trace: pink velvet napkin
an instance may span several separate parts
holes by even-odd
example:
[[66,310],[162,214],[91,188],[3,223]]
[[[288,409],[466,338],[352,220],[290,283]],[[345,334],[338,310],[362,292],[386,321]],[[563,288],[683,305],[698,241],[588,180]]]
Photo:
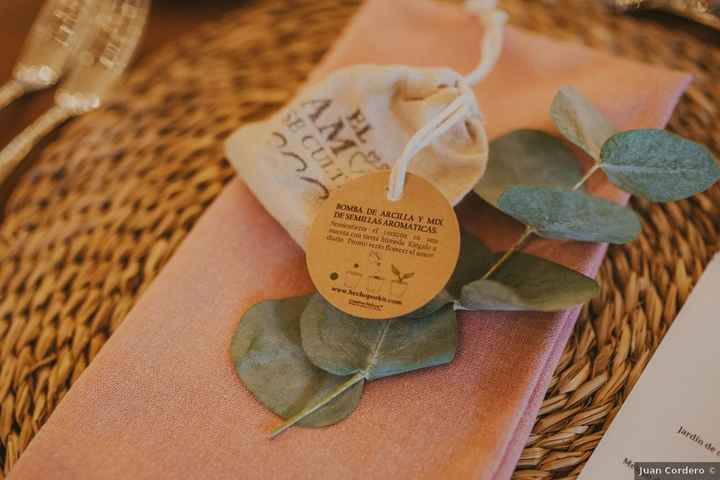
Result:
[[[297,428],[270,442],[267,434],[279,421],[252,397],[236,377],[228,355],[231,335],[242,314],[258,300],[299,295],[311,290],[302,252],[237,179],[217,199],[151,287],[46,423],[13,470],[11,479],[81,478],[106,479],[145,478],[276,479],[364,478],[383,479],[458,478],[509,479],[539,407],[553,369],[572,330],[578,310],[554,314],[462,313],[460,353],[453,364],[369,383],[359,408],[346,422],[321,430]],[[486,114],[491,138],[524,127],[552,130],[548,110],[555,92],[569,83],[588,96],[622,128],[663,127],[689,80],[689,76],[613,58],[572,44],[559,43],[516,29],[509,29],[501,61],[494,72],[476,89],[480,107]],[[421,66],[447,65],[463,73],[471,70],[480,57],[481,31],[478,21],[461,9],[420,0],[369,0],[312,78],[318,78],[333,68],[358,63],[407,64]],[[519,236],[520,227],[474,197],[459,207],[462,222],[498,250]],[[529,250],[594,275],[606,251],[605,245],[533,240]],[[595,193],[623,203],[628,198],[599,177],[590,186]]]

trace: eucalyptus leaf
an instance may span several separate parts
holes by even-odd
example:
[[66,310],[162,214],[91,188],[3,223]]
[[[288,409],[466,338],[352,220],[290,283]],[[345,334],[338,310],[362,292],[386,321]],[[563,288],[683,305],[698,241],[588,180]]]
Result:
[[384,377],[449,363],[453,360],[457,346],[457,331],[456,314],[452,308],[446,307],[425,318],[417,319],[402,317],[383,321],[363,319],[346,314],[332,306],[319,295],[315,295],[310,301],[301,318],[302,345],[308,357],[315,365],[332,374],[342,376],[360,374],[369,381]]
[[426,305],[419,309],[407,315],[408,318],[423,318],[433,314],[447,305],[456,303],[460,298],[461,290],[463,286],[482,277],[491,267],[493,260],[493,253],[476,236],[461,228],[461,240],[459,258],[454,271],[445,289]]
[[601,166],[610,180],[621,188],[631,193],[648,198],[653,201],[669,201],[683,199],[708,188],[720,178],[720,168],[712,154],[706,147],[666,131],[657,129],[642,129],[628,131],[612,136],[603,146],[601,154]]
[[419,309],[412,312],[406,315],[407,318],[415,319],[419,319],[427,317],[436,313],[447,305],[452,304],[458,299],[452,295],[446,290],[442,290],[438,295],[425,305]]
[[[269,300],[251,307],[243,317],[232,339],[231,356],[240,379],[258,400],[277,415],[287,419],[299,413],[307,407],[321,402],[347,382],[348,378],[331,374],[313,365],[302,350],[299,320],[311,297],[305,296],[283,300]],[[363,389],[363,381],[358,381],[325,405],[298,422],[301,426],[320,427],[336,423],[349,416],[358,405]]]
[[600,198],[596,198],[581,192],[553,188],[533,187],[513,187],[501,196],[498,206],[501,210],[534,229],[535,233],[546,238],[616,243],[620,244],[632,241],[642,231],[639,217],[630,209]]
[[485,174],[473,190],[488,203],[496,205],[501,194],[512,186],[520,185],[572,187],[583,177],[576,158],[561,140],[540,130],[520,129],[507,134],[491,142],[489,149],[489,161]]
[[555,97],[551,107],[551,116],[556,126],[563,135],[586,152],[599,162],[601,149],[604,143],[617,132],[615,128],[607,118],[593,106],[590,101],[571,86],[566,86],[561,88]]
[[483,242],[473,234],[461,228],[461,241],[459,258],[454,271],[445,289],[449,295],[455,299],[459,299],[462,287],[467,284],[482,277],[490,268],[493,262],[493,254]]
[[[461,308],[469,310],[526,311],[560,311],[586,302],[599,294],[600,287],[593,279],[551,261],[525,253],[515,252],[488,279],[475,281],[462,288]],[[498,260],[503,254],[497,254]]]

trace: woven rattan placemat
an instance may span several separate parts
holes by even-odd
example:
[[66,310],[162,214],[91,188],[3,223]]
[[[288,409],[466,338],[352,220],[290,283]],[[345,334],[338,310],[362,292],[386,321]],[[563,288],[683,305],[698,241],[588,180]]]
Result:
[[[58,138],[40,154],[33,168],[22,179],[8,203],[0,234],[0,450],[4,471],[8,472],[40,426],[91,361],[206,208],[234,174],[223,158],[223,139],[242,123],[264,117],[285,103],[334,40],[357,7],[357,1],[343,0],[252,1],[224,20],[183,37],[137,67],[115,100],[102,110],[66,125]],[[658,205],[634,202],[645,222],[642,237],[627,247],[612,247],[601,271],[602,294],[585,308],[557,369],[544,405],[514,478],[574,478],[626,396],[714,251],[720,249],[720,188],[716,187],[687,201]],[[594,0],[508,0],[503,2],[515,24],[552,36],[580,42],[624,56],[693,72],[698,77],[676,112],[670,128],[720,151],[720,47],[652,22],[610,15]]]

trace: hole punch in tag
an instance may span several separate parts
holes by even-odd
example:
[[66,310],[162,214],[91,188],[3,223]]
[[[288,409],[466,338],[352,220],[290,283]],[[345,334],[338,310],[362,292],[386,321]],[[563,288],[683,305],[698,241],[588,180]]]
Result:
[[320,208],[310,229],[306,245],[306,260],[311,279],[320,294],[331,304],[343,312],[357,317],[371,319],[387,319],[406,315],[424,306],[440,293],[450,279],[458,260],[460,247],[460,233],[458,220],[451,204],[431,183],[417,175],[407,174],[402,195],[397,201],[388,200],[389,171],[383,171],[358,178],[333,191]]

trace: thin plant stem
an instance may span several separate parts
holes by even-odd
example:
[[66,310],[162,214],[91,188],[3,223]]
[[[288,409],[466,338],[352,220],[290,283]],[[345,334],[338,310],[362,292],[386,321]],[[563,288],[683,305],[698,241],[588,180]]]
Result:
[[601,168],[601,165],[597,162],[593,167],[589,169],[586,173],[575,185],[572,189],[574,191],[578,190],[597,170]]
[[296,424],[303,419],[329,403],[356,384],[365,379],[367,374],[365,370],[356,374],[320,400],[316,403],[304,409],[295,415],[289,418],[278,427],[272,431],[270,438],[273,439]]
[[493,274],[511,257],[513,253],[520,249],[524,243],[535,231],[532,227],[528,226],[527,225],[522,235],[513,245],[483,276],[480,280],[486,280]]

